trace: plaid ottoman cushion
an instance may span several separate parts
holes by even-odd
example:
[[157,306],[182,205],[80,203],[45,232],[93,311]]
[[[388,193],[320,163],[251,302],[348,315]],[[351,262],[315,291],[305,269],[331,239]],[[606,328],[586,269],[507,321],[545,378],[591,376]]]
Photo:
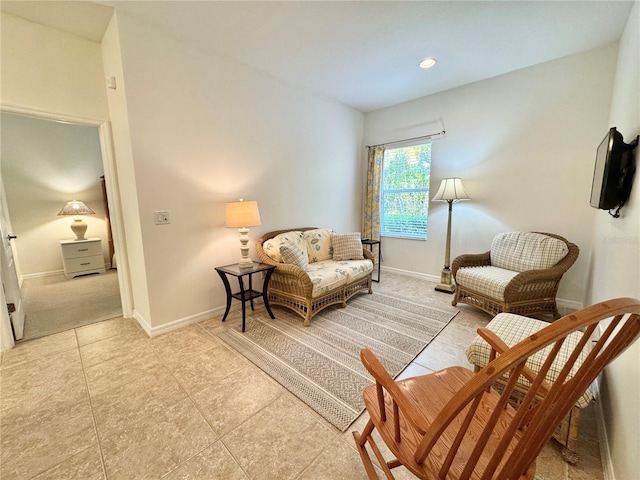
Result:
[[[486,328],[497,334],[510,348],[525,338],[535,333],[550,324],[543,321],[509,313],[501,313],[488,323]],[[566,362],[569,354],[582,337],[582,333],[575,332],[568,336],[552,366],[549,370],[545,378],[549,383],[553,383],[559,374]],[[489,361],[491,347],[480,336],[476,336],[466,351],[467,358],[472,365],[479,367],[485,367]],[[525,364],[534,371],[538,372],[553,347],[551,345],[532,356]],[[588,342],[570,373],[569,378],[577,371],[590,351],[591,343]],[[575,405],[580,408],[586,407],[593,398],[591,388],[588,388]],[[531,384],[527,379],[521,376],[517,384],[527,389]]]

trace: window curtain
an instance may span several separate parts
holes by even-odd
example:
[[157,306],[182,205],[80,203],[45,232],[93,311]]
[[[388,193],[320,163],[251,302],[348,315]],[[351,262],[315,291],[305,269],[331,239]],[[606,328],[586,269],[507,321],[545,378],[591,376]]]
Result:
[[362,237],[372,239],[380,239],[380,193],[382,173],[383,161],[385,149],[384,145],[368,147],[368,162],[366,192]]

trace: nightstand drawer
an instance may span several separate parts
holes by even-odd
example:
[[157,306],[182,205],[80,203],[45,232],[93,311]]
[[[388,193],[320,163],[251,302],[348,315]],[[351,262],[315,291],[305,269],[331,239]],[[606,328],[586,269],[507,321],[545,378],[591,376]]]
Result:
[[65,276],[71,278],[81,275],[97,273],[105,273],[104,259],[102,250],[101,239],[97,238],[92,238],[81,240],[64,240],[60,242],[62,251],[62,257]]
[[101,271],[103,274],[105,270],[102,254],[96,256],[73,258],[64,261],[65,273],[74,273],[86,271]]
[[84,241],[75,243],[62,243],[62,255],[64,259],[70,259],[80,257],[86,257],[98,255],[102,255],[101,240],[95,241]]

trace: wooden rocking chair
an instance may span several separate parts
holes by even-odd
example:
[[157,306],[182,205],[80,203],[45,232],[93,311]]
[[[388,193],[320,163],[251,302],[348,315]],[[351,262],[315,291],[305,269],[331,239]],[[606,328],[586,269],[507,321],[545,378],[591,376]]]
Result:
[[[536,458],[559,424],[581,395],[605,367],[640,337],[640,299],[621,298],[600,303],[563,317],[509,349],[490,331],[483,329],[478,330],[502,351],[477,373],[462,367],[451,367],[432,374],[394,381],[370,350],[361,350],[361,361],[377,382],[364,390],[364,400],[370,419],[362,433],[352,432],[366,471],[370,479],[377,479],[376,470],[367,450],[367,444],[377,458],[387,478],[394,479],[391,469],[402,465],[419,478],[432,480],[437,479],[534,479]],[[509,403],[509,398],[521,374],[532,384],[517,411]],[[560,358],[558,354],[566,337],[577,330],[585,333],[567,358]],[[372,436],[375,428],[396,459],[386,462]],[[546,358],[539,372],[535,373],[525,366],[526,359],[540,351]],[[564,365],[554,384],[545,383],[545,375],[555,362]],[[491,387],[499,377],[506,379],[504,389],[500,394]],[[590,350],[586,358],[577,370],[574,365],[583,350]],[[593,342],[590,349],[586,348],[589,342]]]

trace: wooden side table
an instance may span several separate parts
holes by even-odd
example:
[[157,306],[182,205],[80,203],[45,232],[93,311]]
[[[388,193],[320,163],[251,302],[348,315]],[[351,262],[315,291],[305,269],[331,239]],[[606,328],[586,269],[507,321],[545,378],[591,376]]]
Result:
[[[268,285],[271,275],[276,267],[272,265],[254,262],[252,266],[240,268],[238,264],[234,264],[215,268],[223,282],[227,296],[225,312],[221,322],[225,321],[229,313],[232,299],[240,300],[242,305],[242,332],[245,332],[246,310],[246,302],[249,301],[253,311],[254,309],[254,299],[262,296],[265,307],[271,318],[275,318],[271,310],[268,300]],[[255,291],[252,286],[252,276],[257,273],[265,272],[262,292]],[[240,291],[232,294],[228,276],[236,277],[238,280]],[[244,285],[244,277],[248,277],[248,291]]]
[[377,263],[377,279],[372,279],[373,281],[378,282],[380,281],[380,276],[382,256],[381,247],[381,240],[375,240],[366,238],[361,240],[363,245],[368,245],[371,252],[373,253],[373,245],[377,245],[378,250]]

